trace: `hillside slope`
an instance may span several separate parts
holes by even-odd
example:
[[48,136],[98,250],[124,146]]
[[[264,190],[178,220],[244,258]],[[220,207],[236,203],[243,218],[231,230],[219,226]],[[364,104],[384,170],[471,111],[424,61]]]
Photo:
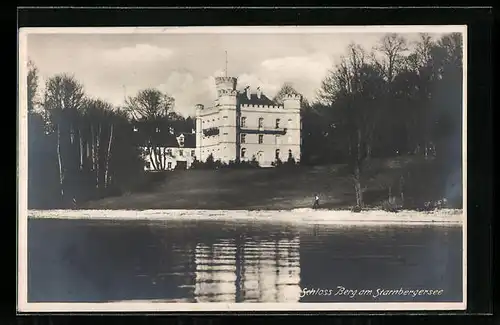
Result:
[[[107,198],[87,203],[79,207],[83,209],[250,209],[285,209],[308,208],[312,206],[314,193],[319,193],[321,208],[332,209],[350,208],[354,205],[355,199],[353,184],[345,165],[315,167],[299,167],[292,170],[279,169],[217,170],[193,170],[169,172],[161,183],[145,191]],[[368,165],[363,182],[365,204],[370,207],[379,207],[388,197],[390,187],[392,195],[399,195],[400,180],[402,175],[410,182],[412,194],[405,194],[405,200],[420,201],[430,199],[439,199],[436,189],[443,187],[438,183],[438,177],[432,177],[439,172],[431,162],[404,158],[388,160],[374,160]]]

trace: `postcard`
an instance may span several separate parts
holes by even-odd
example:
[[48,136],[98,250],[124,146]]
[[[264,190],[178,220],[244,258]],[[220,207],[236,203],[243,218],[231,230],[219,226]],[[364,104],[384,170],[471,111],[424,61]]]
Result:
[[343,311],[462,310],[466,309],[466,108],[467,26],[263,26],[92,28],[21,28],[19,34],[19,127],[18,312]]

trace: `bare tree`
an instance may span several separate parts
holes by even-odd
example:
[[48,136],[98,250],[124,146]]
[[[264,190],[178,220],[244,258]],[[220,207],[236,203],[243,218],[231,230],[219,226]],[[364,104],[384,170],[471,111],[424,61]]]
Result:
[[28,63],[27,88],[28,87],[27,91],[28,101],[28,112],[33,112],[35,108],[38,103],[38,83],[39,79],[38,74],[38,69],[33,61],[29,60]]
[[369,64],[368,57],[364,49],[357,45],[351,44],[348,50],[348,56],[344,57],[334,70],[330,71],[329,75],[323,80],[321,89],[319,94],[321,99],[334,110],[339,126],[345,128],[348,134],[350,163],[356,198],[356,205],[360,208],[364,206],[361,182],[361,175],[363,168],[363,162],[366,158],[366,147],[369,143],[371,131],[375,122],[372,112],[374,103],[380,92],[381,77],[376,68]]
[[113,118],[114,111],[112,105],[100,99],[88,99],[85,104],[84,117],[84,121],[83,126],[85,130],[85,138],[82,142],[82,150],[86,152],[84,165],[89,166],[91,171],[95,174],[95,185],[96,189],[107,188],[109,180],[109,161],[112,149],[114,126]]
[[76,117],[84,101],[84,93],[83,86],[72,76],[65,74],[60,74],[51,78],[47,81],[43,106],[50,119],[52,130],[57,133],[57,151],[61,197],[65,201],[65,192],[67,171],[73,169],[72,152],[74,149],[75,137],[79,136],[76,129]]
[[126,110],[130,115],[136,124],[141,126],[139,131],[141,138],[142,144],[145,148],[151,164],[154,170],[167,170],[166,157],[167,153],[164,144],[164,140],[169,136],[169,130],[165,129],[170,127],[168,121],[175,102],[174,98],[156,89],[149,88],[139,91],[135,97],[129,97],[126,101]]
[[301,95],[292,85],[291,83],[284,83],[273,98],[273,101],[281,105],[283,104],[283,99],[288,95]]
[[375,48],[381,55],[374,55],[374,62],[383,73],[387,82],[392,82],[397,74],[406,63],[405,52],[409,49],[405,38],[395,33],[391,33],[384,36]]
[[173,107],[175,102],[174,98],[154,88],[148,88],[138,92],[136,96],[127,98],[125,106],[126,109],[130,114],[134,120],[141,120],[156,121],[167,117]]

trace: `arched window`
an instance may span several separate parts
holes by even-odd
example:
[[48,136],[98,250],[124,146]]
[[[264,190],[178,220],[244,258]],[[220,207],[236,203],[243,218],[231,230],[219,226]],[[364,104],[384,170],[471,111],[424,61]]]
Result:
[[241,158],[245,158],[246,150],[246,148],[242,148],[241,151]]
[[275,159],[279,159],[280,155],[280,149],[276,149],[275,154]]
[[264,119],[261,117],[260,119],[259,117],[258,123],[258,127],[261,128],[263,127],[263,123]]
[[276,127],[276,129],[280,128],[280,119],[276,119],[275,129]]
[[241,117],[241,127],[245,127],[246,125],[246,117]]

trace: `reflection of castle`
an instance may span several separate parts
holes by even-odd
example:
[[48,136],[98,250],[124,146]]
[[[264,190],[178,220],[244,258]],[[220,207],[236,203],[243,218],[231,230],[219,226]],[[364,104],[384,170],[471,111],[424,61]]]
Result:
[[250,160],[254,158],[264,167],[279,159],[285,161],[292,156],[297,162],[301,155],[301,143],[300,96],[289,95],[284,98],[283,105],[279,105],[264,95],[259,88],[252,94],[248,86],[243,93],[236,90],[237,79],[233,77],[216,77],[217,97],[212,108],[197,104],[196,113],[196,157],[203,162],[211,155],[216,159],[226,163],[232,160]]
[[234,240],[216,243],[211,247],[204,245],[197,245],[195,253],[196,273],[195,296],[198,302],[295,302],[299,301],[300,289],[300,272],[299,237],[291,239],[261,240],[249,240],[237,244]]
[[236,291],[235,283],[236,279],[235,255],[236,249],[231,243],[225,242],[215,244],[211,247],[203,244],[197,244],[195,251],[195,260],[196,270],[194,295],[197,302],[234,302]]

